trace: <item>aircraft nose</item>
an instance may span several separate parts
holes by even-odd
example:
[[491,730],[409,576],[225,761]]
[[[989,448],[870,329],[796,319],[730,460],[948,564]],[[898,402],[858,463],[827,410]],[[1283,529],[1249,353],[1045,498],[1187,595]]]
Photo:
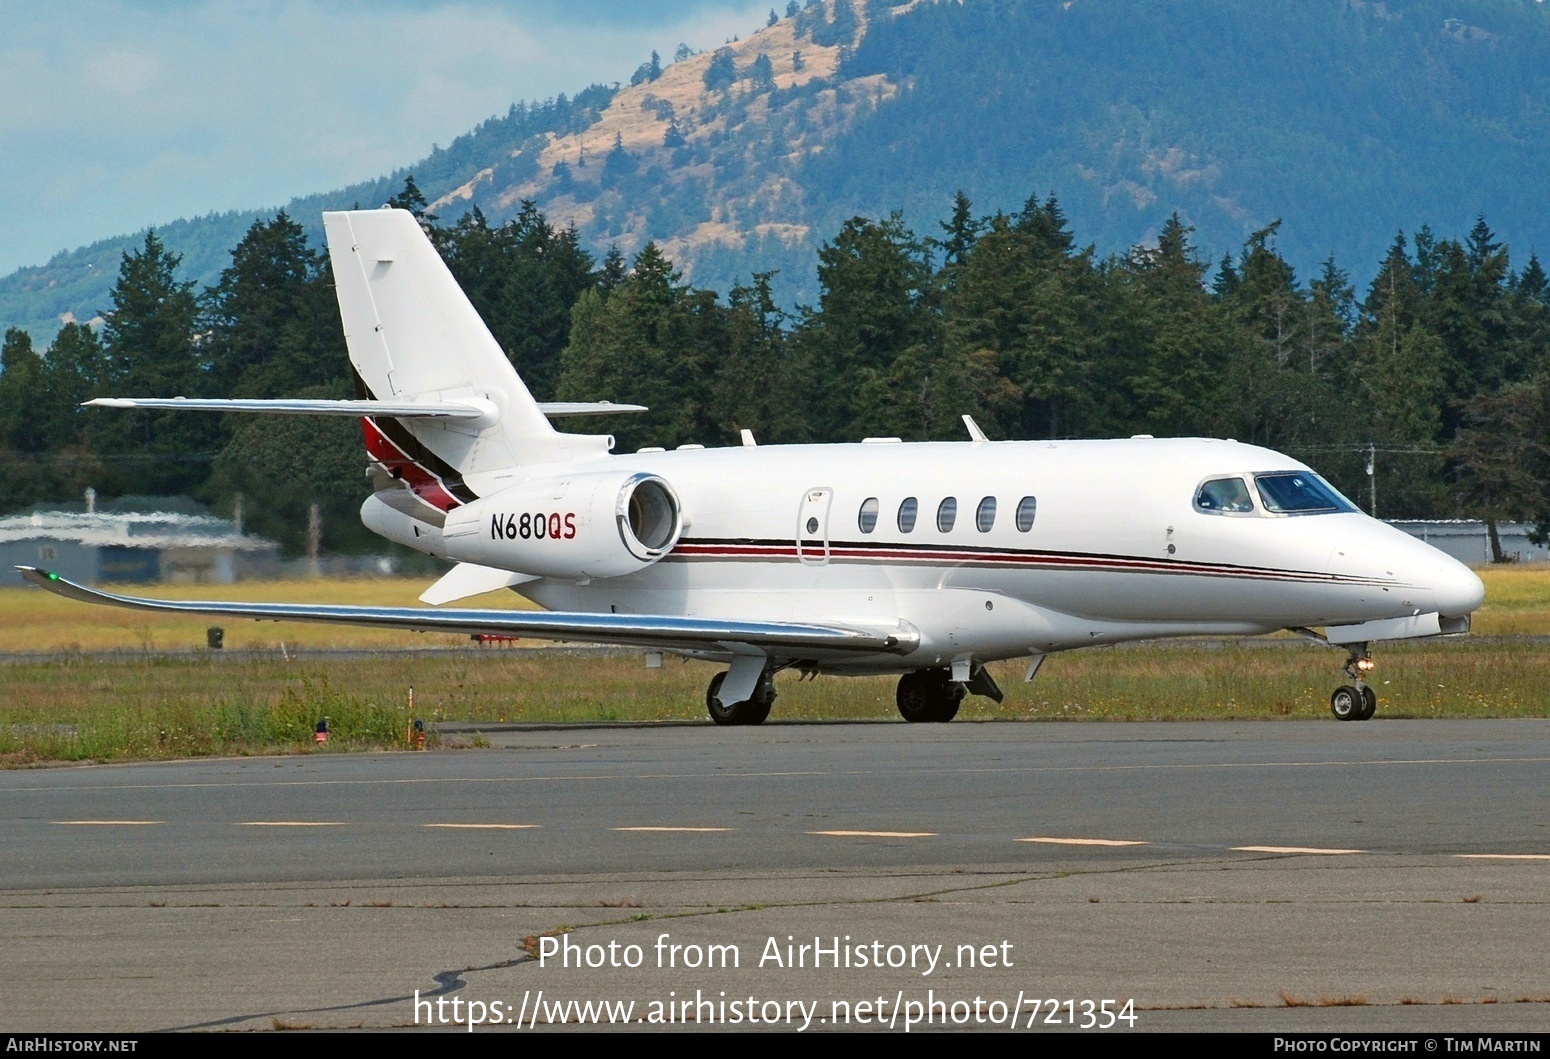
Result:
[[1438,567],[1434,582],[1435,601],[1440,615],[1447,617],[1462,617],[1470,614],[1483,603],[1485,594],[1483,582],[1475,573],[1461,563],[1451,561]]

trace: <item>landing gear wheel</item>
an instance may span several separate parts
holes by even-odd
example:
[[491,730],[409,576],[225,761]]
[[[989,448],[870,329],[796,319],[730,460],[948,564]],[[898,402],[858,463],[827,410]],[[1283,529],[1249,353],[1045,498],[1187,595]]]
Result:
[[1330,700],[1332,713],[1337,720],[1344,721],[1360,720],[1366,707],[1366,701],[1361,689],[1350,685],[1345,685],[1336,689]]
[[951,681],[949,670],[933,669],[906,673],[900,679],[896,694],[896,701],[899,712],[906,721],[914,723],[946,723],[956,716],[962,699],[966,693],[962,684]]
[[713,677],[707,689],[706,698],[707,710],[712,721],[719,726],[757,725],[763,723],[770,714],[775,696],[773,685],[767,678],[760,683],[753,699],[735,703],[723,703],[718,695],[728,673],[722,672]]
[[1331,711],[1338,721],[1366,721],[1375,715],[1377,704],[1377,694],[1365,682],[1375,668],[1368,643],[1346,645],[1348,656],[1344,669],[1347,675],[1354,683],[1337,688],[1331,697]]
[[[938,723],[948,723],[956,717],[965,694],[960,690],[959,692],[940,704],[933,720]],[[961,684],[956,686],[961,688]]]
[[896,702],[899,713],[907,722],[916,723],[931,721],[934,700],[932,693],[932,683],[929,678],[929,671],[915,671],[903,675],[899,680],[896,693]]

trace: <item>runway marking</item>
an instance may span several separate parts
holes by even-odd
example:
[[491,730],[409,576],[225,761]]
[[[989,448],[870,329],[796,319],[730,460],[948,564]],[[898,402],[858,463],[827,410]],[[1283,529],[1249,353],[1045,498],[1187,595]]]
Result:
[[530,824],[498,823],[427,823],[420,826],[428,828],[459,829],[519,830],[526,829],[538,829],[542,825]]
[[905,832],[858,830],[822,830],[808,832],[808,834],[815,835],[837,837],[867,837],[890,838],[910,838],[935,837],[937,833],[931,832]]
[[1511,860],[1550,860],[1550,854],[1454,854],[1457,859],[1488,859]]
[[52,822],[57,825],[74,826],[146,826],[159,825],[166,822],[158,820],[58,820]]
[[234,826],[261,827],[330,827],[345,826],[345,822],[341,821],[246,821],[242,822],[234,822]]
[[1137,840],[1118,840],[1089,838],[1030,837],[1015,840],[1021,842],[1081,846],[1116,847],[1138,846],[1149,844],[1145,841]]
[[1335,855],[1364,853],[1367,851],[1355,849],[1300,847],[1260,846],[1245,846],[1241,847],[1229,847],[1234,851],[1288,854]]
[[[1550,756],[1498,757],[1459,758],[1373,759],[1342,761],[1279,761],[1077,766],[1025,766],[953,768],[846,769],[726,772],[714,778],[733,781],[764,778],[953,775],[1037,775],[1073,772],[1082,773],[1254,770],[1281,768],[1365,768],[1387,766],[1438,765],[1550,764]],[[645,780],[705,779],[704,773],[687,771],[656,773],[623,772],[580,775],[545,775],[482,777],[436,777],[348,780],[297,780],[79,785],[34,784],[0,787],[4,793],[37,792],[178,789],[230,789],[256,787],[280,788],[293,787],[408,786],[444,784],[511,784],[614,781],[636,783]]]
[[610,830],[621,832],[668,832],[705,833],[728,832],[736,829],[724,827],[668,826],[640,825],[642,826],[627,826],[615,827]]

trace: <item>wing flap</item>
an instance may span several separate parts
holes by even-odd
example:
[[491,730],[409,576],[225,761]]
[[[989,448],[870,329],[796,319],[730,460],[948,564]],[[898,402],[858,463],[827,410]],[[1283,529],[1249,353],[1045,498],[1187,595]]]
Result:
[[34,567],[18,566],[18,570],[29,583],[80,602],[151,611],[279,621],[297,621],[394,628],[410,631],[508,635],[559,641],[579,641],[675,650],[718,650],[741,644],[767,653],[908,654],[918,646],[919,634],[904,625],[892,630],[811,623],[733,621],[675,616],[460,609],[442,610],[314,604],[287,604],[160,600],[109,593],[89,588]]

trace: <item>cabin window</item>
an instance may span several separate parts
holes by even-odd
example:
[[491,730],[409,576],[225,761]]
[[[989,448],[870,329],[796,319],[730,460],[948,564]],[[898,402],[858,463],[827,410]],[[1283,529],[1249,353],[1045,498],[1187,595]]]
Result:
[[868,498],[861,505],[858,517],[858,527],[861,533],[869,534],[873,532],[876,526],[879,510],[879,502],[877,498]]
[[1310,472],[1284,472],[1254,475],[1254,480],[1265,508],[1274,514],[1304,514],[1338,512],[1351,512],[1359,509],[1320,477]]
[[1016,527],[1019,532],[1025,533],[1030,531],[1035,521],[1037,505],[1036,497],[1026,496],[1019,501],[1016,513]]
[[914,530],[918,512],[918,502],[916,497],[910,497],[902,501],[898,510],[897,523],[900,532],[908,534]]
[[1195,509],[1203,512],[1217,514],[1232,514],[1253,513],[1254,506],[1245,482],[1238,476],[1207,481],[1199,487],[1194,502]]
[[943,533],[951,532],[955,524],[957,508],[956,498],[948,497],[940,503],[936,517],[936,524],[939,531]]
[[976,513],[976,526],[979,532],[987,533],[994,527],[997,507],[996,499],[990,495],[981,500]]

